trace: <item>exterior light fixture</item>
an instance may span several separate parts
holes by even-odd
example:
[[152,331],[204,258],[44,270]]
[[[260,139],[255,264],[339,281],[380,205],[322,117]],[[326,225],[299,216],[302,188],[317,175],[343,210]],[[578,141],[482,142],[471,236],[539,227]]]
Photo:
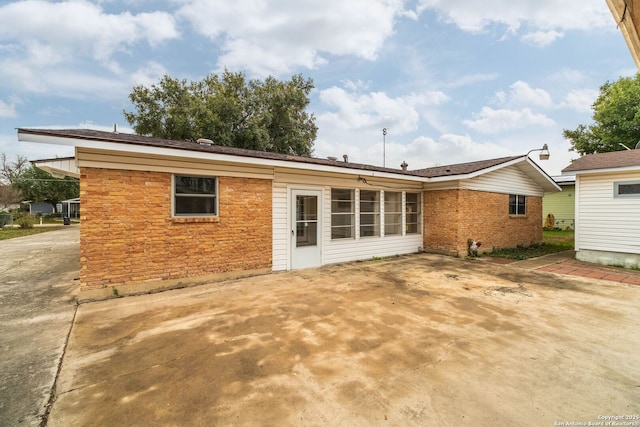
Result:
[[527,156],[532,152],[536,151],[540,151],[539,158],[541,160],[548,160],[550,157],[550,153],[548,149],[548,145],[545,143],[541,149],[534,149],[530,150],[527,154]]

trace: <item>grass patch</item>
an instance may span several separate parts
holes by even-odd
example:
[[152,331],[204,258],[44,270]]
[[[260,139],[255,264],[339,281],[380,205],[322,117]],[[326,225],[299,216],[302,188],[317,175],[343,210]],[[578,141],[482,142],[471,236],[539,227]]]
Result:
[[0,229],[0,240],[5,240],[13,238],[21,237],[45,232],[57,230],[65,227],[61,226],[59,227],[45,227],[23,228],[4,228]]
[[514,248],[495,248],[486,255],[494,257],[521,260],[537,257],[553,253],[571,250],[574,248],[574,232],[570,230],[545,230],[543,233],[543,242],[534,244],[527,247],[522,246],[518,246]]

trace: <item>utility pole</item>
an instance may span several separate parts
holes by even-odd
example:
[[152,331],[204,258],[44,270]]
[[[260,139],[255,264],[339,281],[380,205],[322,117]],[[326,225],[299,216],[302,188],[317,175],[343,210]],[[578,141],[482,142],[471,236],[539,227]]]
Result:
[[383,167],[386,167],[386,142],[387,128],[383,128],[382,130],[383,138]]

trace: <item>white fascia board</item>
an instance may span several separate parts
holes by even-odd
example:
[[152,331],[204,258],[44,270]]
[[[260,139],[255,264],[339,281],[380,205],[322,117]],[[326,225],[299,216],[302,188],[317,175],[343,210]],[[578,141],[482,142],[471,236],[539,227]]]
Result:
[[[324,165],[301,163],[290,161],[266,159],[207,152],[194,151],[171,148],[131,144],[127,144],[76,138],[51,136],[28,133],[23,134],[18,132],[18,141],[71,146],[85,148],[97,149],[140,154],[148,154],[216,161],[254,165],[277,167],[292,169],[310,170],[320,172],[340,173],[365,177],[374,177],[419,182],[426,182],[427,178],[411,175],[397,174],[385,172],[346,168]],[[127,147],[123,151],[123,145]]]
[[573,172],[576,176],[579,175],[586,175],[597,174],[612,173],[629,172],[633,172],[640,171],[640,166],[636,165],[637,166],[632,166],[612,168],[601,169],[581,170]]

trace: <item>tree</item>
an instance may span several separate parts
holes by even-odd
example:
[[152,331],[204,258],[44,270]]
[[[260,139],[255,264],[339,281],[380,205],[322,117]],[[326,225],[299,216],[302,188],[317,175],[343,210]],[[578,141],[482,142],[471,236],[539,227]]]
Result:
[[49,173],[34,166],[21,173],[15,180],[13,184],[14,188],[20,191],[24,199],[36,202],[48,202],[55,204],[63,200],[79,197],[79,180],[75,178],[69,177],[62,179],[53,178]]
[[586,154],[625,150],[625,147],[633,149],[640,139],[640,73],[634,77],[621,78],[615,82],[606,82],[600,88],[600,93],[593,105],[593,124],[587,126],[582,124],[574,130],[563,129],[563,135],[572,145],[571,149],[576,151],[582,155]]
[[4,182],[4,183],[10,185],[14,183],[15,178],[28,168],[28,161],[26,157],[20,155],[16,155],[14,162],[9,161],[6,154],[2,153],[0,156],[0,183]]
[[19,192],[10,185],[0,184],[0,208],[6,208],[7,206],[19,203],[21,200],[21,196]]
[[264,81],[256,80],[247,81],[243,73],[236,73],[225,70],[221,76],[212,74],[199,81],[178,80],[166,75],[158,82],[148,87],[140,85],[134,87],[129,97],[136,111],[132,112],[123,111],[125,118],[138,134],[177,140],[195,141],[200,138],[211,139],[218,145],[297,155],[311,156],[317,132],[314,115],[306,112],[309,102],[308,95],[314,87],[312,80],[295,74],[289,81],[280,81],[268,76]]

